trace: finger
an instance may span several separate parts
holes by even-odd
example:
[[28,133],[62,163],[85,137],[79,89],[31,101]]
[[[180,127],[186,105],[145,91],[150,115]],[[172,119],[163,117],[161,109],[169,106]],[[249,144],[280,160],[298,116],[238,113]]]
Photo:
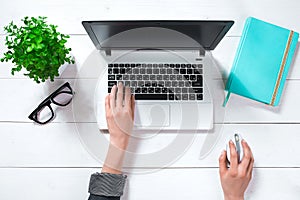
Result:
[[134,120],[135,108],[135,96],[133,95],[131,95],[131,103],[132,117],[133,121]]
[[223,150],[219,158],[219,171],[220,175],[222,175],[226,173],[228,169],[227,170],[227,165],[226,156],[227,154],[225,150]]
[[243,160],[242,158],[241,165],[242,169],[247,170],[248,170],[252,157],[252,153],[250,148],[245,140],[242,140],[242,145],[244,153]]
[[118,84],[117,99],[116,106],[120,108],[123,107],[123,94],[124,96],[123,89],[123,84],[124,83],[120,82]]
[[253,168],[254,164],[254,158],[252,157],[250,164],[248,168],[248,169],[247,173],[249,177],[252,177]]
[[109,113],[110,111],[110,94],[108,94],[105,99],[105,109],[106,113]]
[[116,104],[116,93],[117,87],[115,84],[112,88],[110,95],[110,99],[109,97],[110,101],[110,107],[111,109],[115,108]]
[[229,143],[230,151],[230,168],[231,168],[236,170],[238,165],[238,158],[235,146],[233,142],[232,141],[231,139]]
[[124,106],[128,108],[131,108],[131,92],[130,88],[126,86],[125,89],[125,101]]

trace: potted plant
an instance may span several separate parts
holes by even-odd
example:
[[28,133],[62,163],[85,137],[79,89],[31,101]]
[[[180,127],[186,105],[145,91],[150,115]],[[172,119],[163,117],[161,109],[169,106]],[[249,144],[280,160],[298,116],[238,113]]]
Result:
[[16,72],[20,71],[24,68],[27,72],[23,74],[38,83],[43,82],[48,79],[54,82],[54,77],[59,76],[59,67],[65,63],[74,64],[74,59],[69,54],[72,48],[67,48],[65,44],[70,36],[62,34],[57,31],[57,26],[51,24],[47,24],[44,17],[32,18],[26,17],[20,21],[22,21],[24,25],[19,27],[12,22],[7,26],[3,28],[7,33],[5,45],[7,46],[8,50],[1,59],[1,62],[6,62],[11,61],[16,66],[11,70],[12,76]]

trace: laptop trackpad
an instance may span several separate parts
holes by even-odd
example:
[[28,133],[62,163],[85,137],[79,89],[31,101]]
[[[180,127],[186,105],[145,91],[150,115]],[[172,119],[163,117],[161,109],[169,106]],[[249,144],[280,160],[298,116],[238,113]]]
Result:
[[169,119],[170,106],[165,104],[138,104],[135,111],[135,126],[140,127],[146,128],[147,127],[166,127],[170,125],[170,117]]

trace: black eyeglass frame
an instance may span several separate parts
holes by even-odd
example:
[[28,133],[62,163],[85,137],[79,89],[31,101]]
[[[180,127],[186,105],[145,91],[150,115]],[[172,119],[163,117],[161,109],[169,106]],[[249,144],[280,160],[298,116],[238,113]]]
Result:
[[[67,82],[62,85],[39,104],[37,108],[27,117],[31,120],[32,120],[37,123],[42,125],[47,123],[51,121],[54,118],[55,114],[51,106],[51,103],[61,106],[66,106],[72,101],[74,93],[69,83]],[[43,122],[38,121],[37,116],[39,112],[45,108],[46,107],[47,107],[51,110],[52,116],[47,121]],[[61,104],[55,101],[54,98],[58,95],[63,93],[70,94],[72,95],[72,97],[69,101],[64,104]],[[64,91],[62,90],[66,88],[70,89],[70,91]]]

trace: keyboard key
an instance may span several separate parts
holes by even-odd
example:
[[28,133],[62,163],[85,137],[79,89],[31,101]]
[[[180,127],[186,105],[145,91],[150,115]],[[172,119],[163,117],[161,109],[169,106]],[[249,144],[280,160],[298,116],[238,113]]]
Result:
[[143,75],[143,80],[149,80],[149,75]]
[[184,81],[179,81],[178,84],[179,87],[184,87]]
[[145,83],[143,82],[145,81],[138,81],[137,83],[138,87],[143,87]]
[[165,85],[164,81],[158,81],[158,83],[157,87],[164,87]]
[[113,67],[113,64],[108,64],[108,67]]
[[108,75],[108,80],[115,80],[115,75]]
[[173,74],[173,70],[169,68],[167,70],[167,74]]
[[124,68],[120,68],[120,74],[125,74],[126,73],[126,69]]
[[147,91],[147,88],[142,88],[142,93],[147,93],[148,89]]
[[140,74],[146,74],[146,69],[144,68],[140,68]]
[[150,80],[156,80],[156,76],[154,75],[150,75]]
[[170,75],[170,80],[176,80],[176,75]]
[[152,83],[149,81],[145,81],[145,82],[144,86],[147,87],[151,87]]
[[135,90],[135,88],[131,87],[130,90],[131,90],[131,94],[133,94]]
[[130,87],[130,81],[125,81],[124,85]]
[[117,80],[122,80],[122,75],[118,74],[116,77]]
[[173,81],[172,83],[172,87],[178,87],[178,82],[177,81]]
[[203,94],[197,94],[197,100],[203,100]]
[[183,78],[183,76],[182,75],[178,75],[176,76],[177,80],[182,80]]
[[175,93],[181,93],[181,88],[175,88]]
[[130,68],[125,68],[125,74],[132,74],[132,69]]
[[131,87],[137,87],[137,81],[131,81]]
[[108,74],[113,74],[113,72],[112,68],[109,68],[108,70]]
[[165,81],[165,87],[171,87],[171,83],[173,82],[169,81]]
[[123,80],[129,80],[129,75],[123,75]]
[[169,75],[163,75],[163,80],[170,80],[170,79]]
[[166,69],[162,68],[160,70],[160,74],[166,74]]
[[131,65],[130,63],[130,67],[133,68],[135,67],[135,64],[132,63]]
[[111,87],[112,87],[117,84],[117,81],[108,81],[108,86]]
[[108,93],[111,93],[111,89],[113,88],[109,87],[108,89]]
[[146,73],[148,74],[152,74],[152,68],[147,68]]
[[125,63],[125,67],[130,67],[130,64],[127,63],[126,65]]
[[153,69],[153,74],[159,74],[159,70],[160,69],[157,68]]
[[141,75],[137,75],[136,78],[136,80],[143,80],[143,76]]
[[168,91],[168,89],[166,88],[162,88],[161,91],[163,93],[167,93]]
[[174,94],[169,94],[168,97],[169,100],[174,100]]
[[193,93],[203,93],[203,88],[193,88]]
[[135,94],[141,93],[141,88],[135,88]]
[[183,87],[191,87],[192,86],[191,82],[187,81],[184,82],[185,86]]
[[195,94],[189,94],[189,100],[195,100]]
[[140,73],[139,69],[140,70],[139,68],[134,68],[133,70],[132,68],[132,73],[135,74],[139,74]]
[[187,68],[191,68],[191,64],[187,64],[186,66]]
[[192,86],[195,87],[202,87],[202,82],[192,82]]
[[179,69],[180,68],[180,64],[176,64],[175,67],[175,68]]
[[182,100],[188,100],[188,94],[182,94]]
[[119,66],[116,62],[115,64],[114,62],[113,67],[118,67]]
[[136,79],[136,75],[130,75],[130,80],[135,80]]
[[187,74],[193,74],[193,69],[187,69]]
[[161,88],[155,88],[155,93],[161,93]]
[[138,100],[166,100],[168,99],[168,95],[166,94],[135,94],[135,99]]
[[185,75],[183,76],[184,80],[190,80],[190,75]]
[[113,68],[113,73],[115,74],[119,74],[119,68]]
[[157,87],[158,86],[157,81],[152,81],[151,84],[152,87]]
[[181,94],[175,94],[175,99],[177,100],[181,100]]
[[125,64],[121,63],[123,64],[119,64],[119,67],[125,67]]
[[191,81],[195,81],[196,80],[196,76],[194,75],[190,75],[190,79]]
[[186,68],[186,64],[181,64],[181,68]]
[[183,94],[184,93],[188,93],[188,88],[181,88]]
[[154,93],[154,88],[150,87],[149,89],[148,87],[148,93]]
[[180,74],[186,74],[186,69],[180,69]]
[[157,75],[156,79],[158,80],[162,80],[162,75]]

